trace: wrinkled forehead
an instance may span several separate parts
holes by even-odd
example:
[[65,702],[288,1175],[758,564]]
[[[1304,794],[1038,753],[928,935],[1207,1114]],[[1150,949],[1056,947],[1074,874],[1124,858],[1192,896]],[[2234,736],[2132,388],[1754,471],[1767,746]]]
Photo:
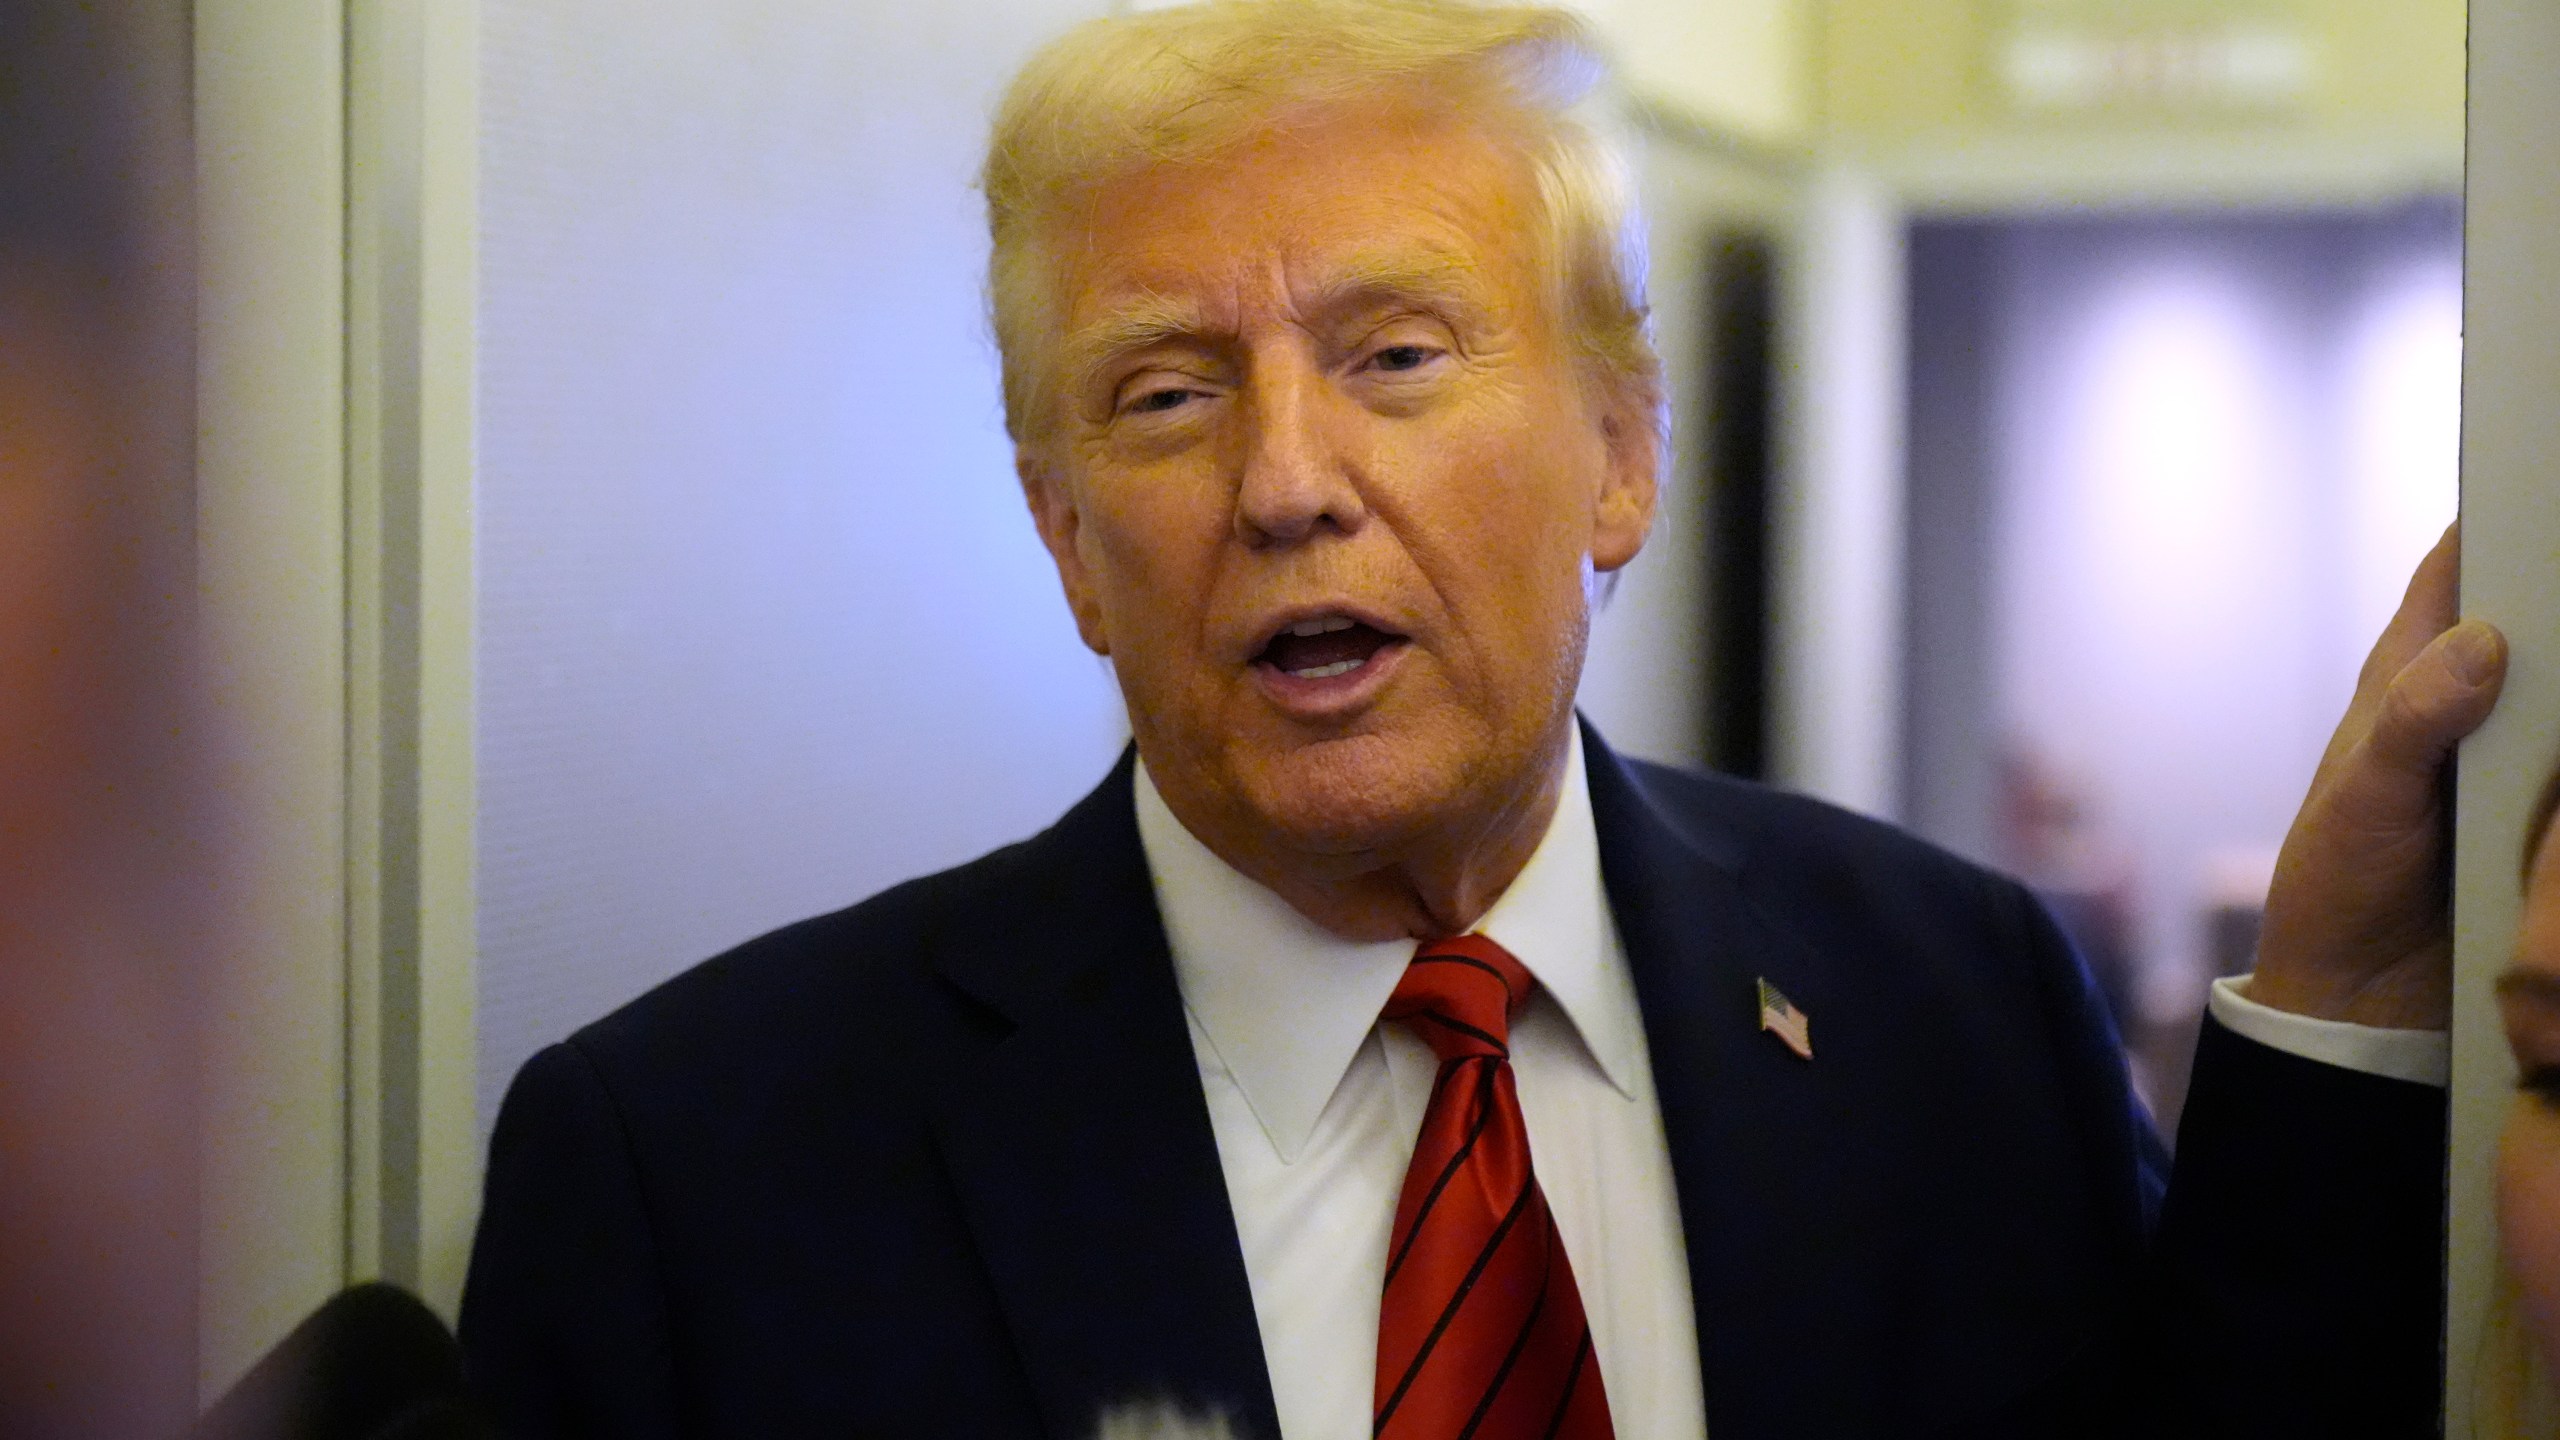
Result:
[[1496,308],[1531,300],[1539,272],[1545,214],[1533,170],[1514,144],[1456,116],[1381,105],[1299,117],[1199,159],[1134,166],[1087,190],[1054,223],[1048,248],[1056,318],[1063,333],[1080,334],[1119,315],[1154,323],[1177,311],[1217,316],[1253,304],[1319,305],[1369,295],[1399,293],[1430,302]]

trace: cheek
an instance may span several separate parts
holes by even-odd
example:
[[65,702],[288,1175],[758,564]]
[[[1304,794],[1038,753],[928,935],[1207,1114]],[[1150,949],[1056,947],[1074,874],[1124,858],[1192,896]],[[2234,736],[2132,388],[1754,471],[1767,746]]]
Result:
[[2529,1099],[2520,1099],[2512,1110],[2501,1142],[2498,1181],[2500,1230],[2507,1259],[2522,1292],[2528,1317],[2546,1355],[2560,1355],[2560,1120]]
[[1506,571],[1505,583],[1513,586],[1572,572],[1589,547],[1596,462],[1557,416],[1523,412],[1517,396],[1484,400],[1446,424],[1404,430],[1371,461],[1387,491],[1401,493],[1391,506],[1421,517],[1435,547],[1471,553],[1484,568]]
[[1605,446],[1569,397],[1570,381],[1552,376],[1539,382],[1491,387],[1462,426],[1466,437],[1453,441],[1452,448],[1470,451],[1498,480],[1492,487],[1505,511],[1535,508],[1552,523],[1570,516],[1575,529],[1587,526],[1591,497],[1605,461]]
[[1107,604],[1152,608],[1191,589],[1205,571],[1227,525],[1224,508],[1203,502],[1198,486],[1177,475],[1115,477],[1107,489],[1093,496],[1080,535],[1082,555]]
[[1553,422],[1529,423],[1512,413],[1411,435],[1402,455],[1381,458],[1403,482],[1389,487],[1403,492],[1394,504],[1410,522],[1394,526],[1464,626],[1489,641],[1497,630],[1504,640],[1489,647],[1493,658],[1527,670],[1558,656],[1560,634],[1585,619],[1584,561],[1592,538],[1591,489],[1575,439]]
[[1089,491],[1076,543],[1097,621],[1124,686],[1146,693],[1153,704],[1164,705],[1175,691],[1188,688],[1207,674],[1200,662],[1221,548],[1229,538],[1230,508],[1190,476],[1153,472],[1113,477],[1108,487]]

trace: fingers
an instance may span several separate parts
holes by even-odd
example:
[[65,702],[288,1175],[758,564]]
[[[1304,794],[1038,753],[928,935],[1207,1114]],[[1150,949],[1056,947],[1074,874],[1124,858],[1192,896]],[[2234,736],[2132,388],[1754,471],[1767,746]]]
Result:
[[2452,747],[2479,727],[2493,708],[2505,677],[2508,650],[2502,634],[2487,623],[2475,620],[2451,627],[2428,643],[2388,682],[2366,745],[2375,762],[2404,777],[2430,783]]
[[2421,560],[2404,595],[2403,610],[2425,609],[2433,630],[2440,631],[2451,626],[2456,618],[2461,548],[2461,526],[2458,516],[2441,534],[2437,542]]
[[2358,687],[2364,689],[2390,682],[2408,666],[2430,642],[2454,625],[2459,615],[2460,529],[2458,520],[2448,527],[2415,569],[2399,607],[2371,651]]

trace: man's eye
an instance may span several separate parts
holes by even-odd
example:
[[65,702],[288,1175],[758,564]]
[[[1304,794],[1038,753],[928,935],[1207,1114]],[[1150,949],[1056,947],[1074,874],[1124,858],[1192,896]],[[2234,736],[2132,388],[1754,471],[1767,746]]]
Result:
[[2560,1109],[2560,1065],[2542,1065],[2529,1068],[2520,1076],[2519,1089],[2529,1094],[2548,1108]]
[[1372,355],[1371,363],[1379,369],[1392,372],[1409,371],[1428,363],[1438,352],[1432,347],[1421,345],[1400,345],[1383,348]]
[[1195,391],[1179,388],[1165,388],[1146,392],[1130,402],[1127,407],[1128,413],[1161,413],[1178,407],[1196,395]]

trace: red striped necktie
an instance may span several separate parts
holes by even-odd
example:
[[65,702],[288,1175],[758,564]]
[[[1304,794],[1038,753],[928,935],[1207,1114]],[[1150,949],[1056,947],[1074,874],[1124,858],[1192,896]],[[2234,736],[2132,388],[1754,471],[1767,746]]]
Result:
[[1536,1179],[1508,1052],[1509,1023],[1529,997],[1533,980],[1514,956],[1479,934],[1423,944],[1385,1009],[1384,1018],[1405,1024],[1436,1052],[1441,1062],[1392,1229],[1379,1332],[1373,1435],[1379,1440],[1610,1440],[1612,1429],[1588,1325],[1562,1241]]

